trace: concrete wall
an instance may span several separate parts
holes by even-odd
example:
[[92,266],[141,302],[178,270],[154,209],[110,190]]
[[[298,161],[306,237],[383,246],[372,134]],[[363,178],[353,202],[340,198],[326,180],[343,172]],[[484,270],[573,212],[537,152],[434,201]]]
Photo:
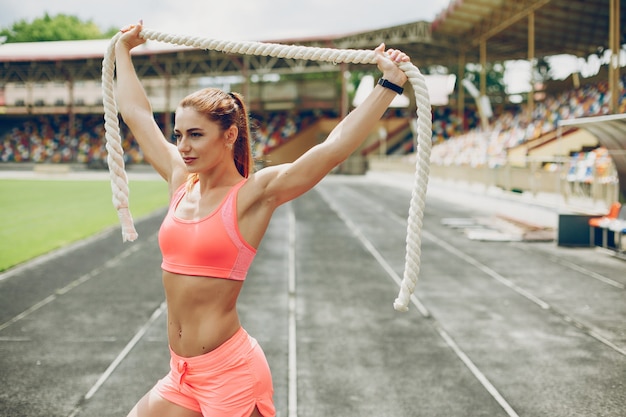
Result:
[[[596,207],[609,207],[613,202],[618,201],[619,184],[615,182],[611,183],[603,183],[599,181],[593,181],[589,183],[568,182],[564,171],[547,171],[541,168],[541,163],[527,163],[525,167],[505,166],[494,168],[483,167],[430,165],[430,173],[431,177],[462,183],[482,184],[486,187],[497,187],[507,191],[531,193],[535,195],[542,193],[552,194],[561,198],[566,202],[577,201],[583,206]],[[368,160],[369,169],[381,171],[388,171],[415,172],[415,163],[413,158],[404,157],[400,158],[383,158],[373,157]]]

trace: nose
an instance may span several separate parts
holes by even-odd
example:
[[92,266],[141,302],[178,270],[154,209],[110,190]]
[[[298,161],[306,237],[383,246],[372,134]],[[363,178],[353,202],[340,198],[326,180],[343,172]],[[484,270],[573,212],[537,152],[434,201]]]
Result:
[[185,138],[183,135],[177,142],[176,146],[180,153],[183,153],[189,150],[190,149],[188,141],[187,142]]

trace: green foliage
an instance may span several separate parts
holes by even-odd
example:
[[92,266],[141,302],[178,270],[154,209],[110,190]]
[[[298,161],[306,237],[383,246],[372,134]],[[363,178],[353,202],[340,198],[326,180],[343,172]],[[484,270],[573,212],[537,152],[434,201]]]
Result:
[[98,26],[90,20],[85,22],[81,21],[78,17],[64,14],[59,14],[55,16],[51,16],[45,13],[43,17],[37,18],[30,22],[23,19],[13,24],[11,27],[0,30],[0,36],[6,36],[6,43],[75,40],[100,39],[108,38],[109,33],[114,29],[109,29],[106,33],[102,33]]
[[115,27],[111,27],[105,31],[102,37],[102,38],[109,39],[116,35],[120,30],[119,28]]
[[544,82],[548,81],[551,77],[551,71],[550,63],[544,58],[539,58],[534,68],[533,75],[533,81]]
[[[488,63],[486,69],[486,95],[492,97],[501,97],[506,95],[506,91],[504,79],[504,72],[505,66],[497,62],[495,63]],[[481,70],[480,65],[466,65],[465,78],[473,82],[476,87],[480,86]]]

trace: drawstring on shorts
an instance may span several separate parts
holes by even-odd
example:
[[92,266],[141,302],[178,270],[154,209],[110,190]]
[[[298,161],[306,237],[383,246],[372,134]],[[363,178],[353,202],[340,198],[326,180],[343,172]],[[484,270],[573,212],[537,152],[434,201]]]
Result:
[[182,388],[182,385],[183,379],[187,371],[188,366],[187,362],[183,360],[179,360],[177,365],[177,369],[179,374],[179,392]]

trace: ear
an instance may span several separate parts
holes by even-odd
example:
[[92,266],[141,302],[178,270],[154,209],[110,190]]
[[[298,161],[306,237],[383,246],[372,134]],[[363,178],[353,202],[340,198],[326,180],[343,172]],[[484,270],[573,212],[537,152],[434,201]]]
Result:
[[225,131],[225,137],[227,145],[232,146],[234,146],[233,145],[237,139],[238,135],[238,130],[237,126],[233,124]]

